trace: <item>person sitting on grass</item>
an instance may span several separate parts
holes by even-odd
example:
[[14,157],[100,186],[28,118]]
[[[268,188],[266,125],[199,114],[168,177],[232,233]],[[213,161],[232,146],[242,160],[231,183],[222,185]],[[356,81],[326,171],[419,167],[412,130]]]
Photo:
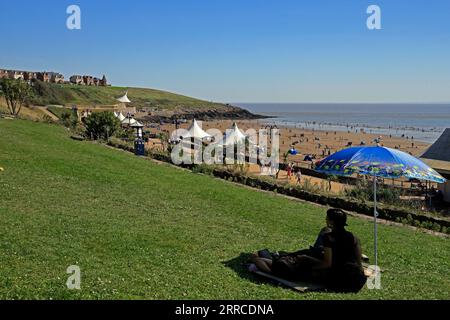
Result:
[[367,280],[362,267],[361,254],[361,248],[358,238],[345,229],[347,219],[347,215],[343,210],[337,209],[330,209],[327,211],[326,222],[328,229],[323,229],[319,235],[318,240],[322,243],[313,247],[319,246],[323,246],[323,252],[317,253],[317,249],[313,250],[309,249],[305,251],[304,250],[270,259],[261,257],[257,254],[252,254],[251,259],[254,264],[253,268],[256,268],[266,273],[273,274],[279,277],[292,280],[315,281],[322,283],[331,290],[341,292],[358,292],[364,285]]

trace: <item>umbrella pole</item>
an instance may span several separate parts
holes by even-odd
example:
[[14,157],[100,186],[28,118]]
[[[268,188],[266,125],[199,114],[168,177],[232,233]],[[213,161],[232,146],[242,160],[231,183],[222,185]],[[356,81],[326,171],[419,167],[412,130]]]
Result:
[[378,217],[377,208],[377,183],[376,176],[374,176],[374,181],[373,179],[374,185],[373,183],[374,197],[374,253],[375,265],[377,268],[378,264],[378,250],[377,227],[377,215]]

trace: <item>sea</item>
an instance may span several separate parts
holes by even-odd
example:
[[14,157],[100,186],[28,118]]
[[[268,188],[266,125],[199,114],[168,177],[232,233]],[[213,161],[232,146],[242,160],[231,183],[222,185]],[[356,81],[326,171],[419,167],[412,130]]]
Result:
[[268,124],[288,126],[311,129],[332,131],[358,131],[362,129],[366,132],[375,134],[411,137],[419,141],[434,143],[445,129],[450,127],[450,104],[378,104],[372,103],[360,104],[352,103],[348,104],[338,103],[327,104],[323,103],[237,103],[237,105],[254,113],[270,117],[263,121]]

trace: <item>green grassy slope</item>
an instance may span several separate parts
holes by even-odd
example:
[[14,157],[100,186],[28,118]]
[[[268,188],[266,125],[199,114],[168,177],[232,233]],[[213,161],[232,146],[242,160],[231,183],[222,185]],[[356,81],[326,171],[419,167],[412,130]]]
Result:
[[[310,245],[324,222],[324,209],[233,185],[227,182],[179,170],[164,164],[156,164],[124,152],[87,142],[77,142],[69,139],[65,130],[57,126],[18,120],[0,120],[0,166],[6,169],[0,173],[0,298],[51,298],[56,299],[85,298],[112,298],[186,299],[197,298],[238,299],[390,299],[433,298],[448,299],[450,295],[450,281],[448,275],[450,256],[450,241],[446,239],[416,232],[404,227],[380,226],[380,263],[387,271],[382,275],[382,290],[364,290],[357,295],[322,293],[301,294],[259,281],[239,268],[239,261],[226,265],[241,253],[263,248],[293,250]],[[366,254],[372,253],[372,224],[366,220],[350,217],[350,229],[360,237]],[[69,291],[65,285],[67,279],[66,268],[74,264],[80,265],[82,274],[81,291]]]
[[74,104],[83,106],[102,105],[113,105],[119,103],[115,100],[121,96],[128,90],[128,94],[133,106],[139,108],[144,107],[148,107],[173,110],[189,108],[202,109],[216,109],[220,110],[228,108],[224,104],[214,103],[172,93],[153,89],[114,87],[94,87],[63,84],[55,84],[38,82],[36,85],[36,94],[31,103],[39,105],[49,105],[53,104],[60,105],[70,105]]

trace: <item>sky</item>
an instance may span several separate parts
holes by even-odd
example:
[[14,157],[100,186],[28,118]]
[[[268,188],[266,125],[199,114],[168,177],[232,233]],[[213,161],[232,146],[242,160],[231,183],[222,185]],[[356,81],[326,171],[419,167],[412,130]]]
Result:
[[[235,103],[242,102],[450,102],[450,0],[344,0],[140,0],[39,0],[0,0],[0,68],[61,72],[67,77],[74,74],[106,75],[113,85],[156,88],[214,101]],[[81,30],[70,30],[66,27],[67,7],[74,4],[81,8]],[[369,30],[366,25],[368,5],[379,5],[381,12],[381,30]]]

